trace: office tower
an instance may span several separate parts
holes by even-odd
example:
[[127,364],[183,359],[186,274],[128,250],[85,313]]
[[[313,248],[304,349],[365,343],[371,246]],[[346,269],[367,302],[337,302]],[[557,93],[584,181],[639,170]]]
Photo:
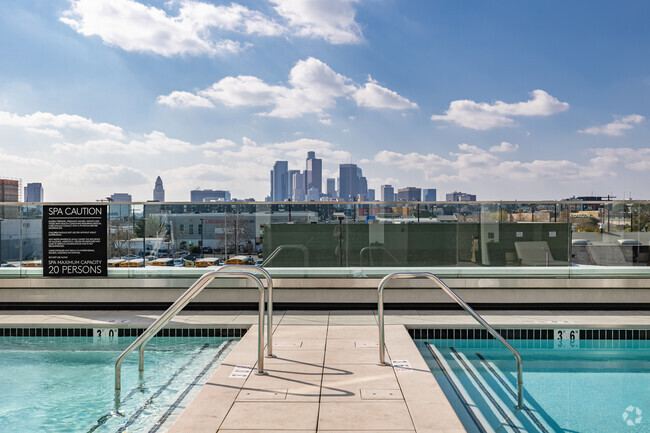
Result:
[[302,185],[299,186],[294,183],[294,176],[296,173],[301,174],[300,170],[296,170],[295,169],[291,170],[288,170],[288,196],[291,200],[296,201],[294,197],[295,195],[297,185],[301,190],[304,190],[304,176],[303,178]]
[[0,179],[0,202],[19,202],[19,181],[10,179]]
[[327,187],[326,193],[329,198],[335,198],[337,197],[336,188],[336,180],[333,178],[327,178],[326,183],[327,183],[326,187]]
[[[131,205],[127,204],[111,204],[109,207],[109,218],[114,220],[115,219],[119,219],[126,218],[131,216]],[[110,201],[113,203],[128,203],[132,202],[132,196],[127,193],[115,193],[110,196]]]
[[446,201],[476,201],[476,195],[469,194],[467,193],[459,192],[454,191],[456,192],[446,194]]
[[293,201],[304,201],[306,193],[304,188],[305,180],[305,175],[298,170],[291,170],[290,173],[293,172],[291,183],[293,184],[294,188],[292,197],[291,197]]
[[24,188],[24,202],[29,203],[34,203],[43,202],[43,189],[41,183],[28,183]]
[[394,189],[392,185],[381,185],[381,201],[388,202],[393,201],[395,200],[394,193]]
[[320,192],[314,186],[307,191],[305,201],[319,201],[320,199]]
[[322,189],[322,159],[315,158],[315,152],[311,151],[308,154],[306,161],[305,180],[305,191],[309,192],[308,191],[312,188],[316,188],[320,196]]
[[271,178],[271,193],[272,191],[271,200],[274,201],[286,201],[289,197],[288,165],[288,161],[276,161],[273,168]]
[[354,201],[359,193],[359,185],[358,168],[356,164],[340,164],[339,172],[340,180],[340,186],[339,199],[346,201]]
[[222,201],[227,202],[231,201],[231,195],[229,191],[223,190],[217,190],[205,189],[201,190],[198,189],[190,191],[190,202],[207,202]]
[[153,192],[153,201],[158,202],[164,202],[165,200],[165,192],[163,187],[163,183],[160,177],[161,176],[158,176],[155,182],[155,186]]
[[375,201],[375,190],[373,189],[368,189],[368,193],[367,198],[368,201]]
[[416,187],[406,187],[398,189],[398,201],[421,201],[421,189]]
[[437,190],[435,189],[423,189],[423,201],[428,202],[437,200]]
[[368,187],[367,184],[367,180],[363,175],[361,167],[357,167],[357,176],[359,179],[359,187],[357,193],[357,194],[362,196],[362,199],[366,200]]

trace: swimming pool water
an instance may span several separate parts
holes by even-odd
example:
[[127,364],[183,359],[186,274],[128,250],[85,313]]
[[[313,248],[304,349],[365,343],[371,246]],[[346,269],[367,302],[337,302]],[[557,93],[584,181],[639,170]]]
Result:
[[122,389],[119,396],[119,407],[116,411],[114,383],[114,364],[118,356],[136,338],[121,338],[115,343],[99,342],[91,337],[29,337],[0,337],[0,432],[151,432],[163,432],[177,414],[174,407],[186,404],[222,361],[234,345],[236,338],[154,338],[147,344],[145,354],[145,369],[142,375],[138,371],[138,352],[131,354],[122,365]]
[[[571,349],[558,349],[552,340],[508,340],[522,355],[525,405],[531,418],[523,411],[516,411],[516,365],[513,355],[494,340],[414,340],[468,432],[487,431],[565,432],[578,433],[650,432],[650,341],[629,340],[621,341],[582,341]],[[451,383],[453,379],[443,373],[432,352],[425,343],[433,345],[466,391],[473,404],[466,403]],[[482,431],[473,419],[471,406],[476,406],[488,426]],[[515,416],[511,423],[505,422],[497,407],[500,401],[507,408],[502,412]],[[512,428],[508,424],[520,426]]]

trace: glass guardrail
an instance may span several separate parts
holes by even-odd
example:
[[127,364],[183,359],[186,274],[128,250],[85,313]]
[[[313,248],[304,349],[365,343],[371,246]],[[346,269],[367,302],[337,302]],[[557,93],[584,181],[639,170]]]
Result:
[[[641,275],[650,262],[650,202],[626,201],[588,202],[557,201],[553,202],[261,202],[163,203],[87,203],[107,207],[106,245],[110,278],[194,278],[206,269],[226,262],[262,265],[288,276],[305,277],[376,277],[386,269],[435,269],[450,275],[555,275],[559,276],[616,275],[623,269],[635,268],[634,275]],[[43,234],[43,204],[1,203],[0,208],[0,278],[42,278]]]

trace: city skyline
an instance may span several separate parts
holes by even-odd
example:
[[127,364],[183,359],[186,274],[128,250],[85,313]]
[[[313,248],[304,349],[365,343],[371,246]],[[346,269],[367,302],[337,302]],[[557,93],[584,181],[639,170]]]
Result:
[[650,199],[645,185],[650,174],[647,111],[650,98],[650,62],[644,54],[650,43],[650,30],[643,19],[650,13],[650,3],[636,0],[613,4],[604,1],[548,2],[531,6],[515,1],[464,4],[435,1],[321,0],[294,2],[286,0],[139,2],[132,0],[60,0],[49,2],[6,2],[0,5],[0,35],[6,42],[0,50],[0,176],[44,185],[48,201],[91,201],[127,190],[135,199],[150,200],[153,180],[159,175],[164,181],[166,201],[186,201],[188,192],[197,187],[230,191],[233,197],[263,199],[268,195],[269,171],[275,161],[287,161],[289,166],[304,169],[306,152],[314,151],[322,161],[321,194],[328,178],[337,178],[340,164],[357,164],[367,179],[367,188],[379,192],[382,185],[438,189],[438,195],[454,191],[469,191],[484,200],[557,200],[573,195],[596,195]]

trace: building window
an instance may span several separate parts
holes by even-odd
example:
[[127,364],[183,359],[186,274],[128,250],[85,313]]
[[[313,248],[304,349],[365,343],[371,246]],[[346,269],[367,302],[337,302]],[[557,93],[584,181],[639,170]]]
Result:
[[194,228],[193,224],[190,224],[189,227],[189,234],[193,234],[194,232],[193,228],[194,230]]
[[184,234],[184,224],[180,224],[179,230],[180,234]]
[[198,226],[198,234],[201,235],[202,235],[203,230],[201,229],[203,229],[203,225],[202,224]]

